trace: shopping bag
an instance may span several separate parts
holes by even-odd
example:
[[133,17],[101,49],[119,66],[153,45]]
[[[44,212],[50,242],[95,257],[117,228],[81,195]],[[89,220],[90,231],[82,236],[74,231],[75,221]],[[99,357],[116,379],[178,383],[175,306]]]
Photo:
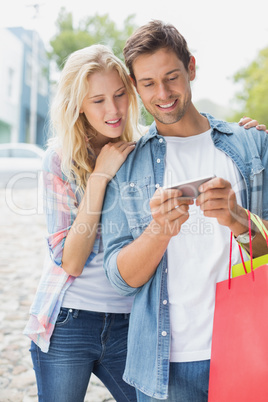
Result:
[[250,273],[236,277],[231,279],[231,265],[229,269],[229,279],[217,284],[213,329],[209,387],[209,393],[208,398],[209,402],[268,402],[268,265],[264,264],[253,271],[252,254],[252,243],[251,246]]

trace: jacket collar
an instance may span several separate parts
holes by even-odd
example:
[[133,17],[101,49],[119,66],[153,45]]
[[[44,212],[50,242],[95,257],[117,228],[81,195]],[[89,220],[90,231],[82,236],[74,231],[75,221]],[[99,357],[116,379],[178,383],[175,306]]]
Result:
[[[209,120],[210,126],[212,130],[216,130],[222,134],[226,134],[229,135],[233,133],[233,132],[230,128],[228,123],[224,121],[215,119],[214,117],[207,113],[200,113],[204,116]],[[142,147],[144,145],[150,140],[154,137],[162,138],[161,134],[160,136],[157,130],[155,120],[151,125],[149,131],[140,139]]]

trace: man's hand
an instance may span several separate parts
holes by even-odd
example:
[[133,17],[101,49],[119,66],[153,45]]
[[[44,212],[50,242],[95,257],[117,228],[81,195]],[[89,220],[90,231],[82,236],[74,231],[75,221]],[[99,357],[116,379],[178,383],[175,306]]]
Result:
[[148,228],[147,229],[153,234],[161,235],[164,238],[170,238],[178,234],[180,230],[181,226],[189,217],[189,205],[193,204],[193,200],[190,198],[185,198],[181,197],[182,193],[180,190],[174,189],[166,189],[160,188],[156,190],[156,191],[150,202],[150,206],[153,219]]
[[179,233],[181,226],[189,217],[188,209],[190,204],[194,204],[192,199],[180,198],[182,191],[175,189],[168,189],[158,188],[154,194],[150,202],[150,206],[153,218],[142,234],[129,244],[121,249],[117,258],[117,266],[121,276],[128,285],[134,288],[140,287],[148,281],[154,274],[168,246],[171,237]]
[[247,231],[247,216],[245,210],[237,204],[236,196],[234,191],[231,186],[230,182],[221,178],[216,177],[200,186],[199,190],[201,193],[196,200],[196,205],[200,207],[206,217],[212,217],[217,219],[219,224],[229,227],[235,236]]

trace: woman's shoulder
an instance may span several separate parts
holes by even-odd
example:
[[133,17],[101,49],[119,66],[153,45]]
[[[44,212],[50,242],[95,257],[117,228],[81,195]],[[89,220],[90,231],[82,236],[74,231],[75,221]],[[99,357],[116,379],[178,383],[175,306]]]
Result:
[[62,176],[61,164],[62,154],[60,147],[49,146],[46,150],[43,158],[43,162],[42,167],[43,167],[43,171],[48,172]]

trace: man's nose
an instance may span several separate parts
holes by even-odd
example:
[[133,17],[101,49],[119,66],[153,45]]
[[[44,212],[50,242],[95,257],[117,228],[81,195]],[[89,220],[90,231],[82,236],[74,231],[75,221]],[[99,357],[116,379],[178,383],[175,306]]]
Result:
[[166,99],[170,96],[170,91],[167,84],[165,83],[161,83],[160,85],[159,83],[157,94],[157,98],[165,100]]

